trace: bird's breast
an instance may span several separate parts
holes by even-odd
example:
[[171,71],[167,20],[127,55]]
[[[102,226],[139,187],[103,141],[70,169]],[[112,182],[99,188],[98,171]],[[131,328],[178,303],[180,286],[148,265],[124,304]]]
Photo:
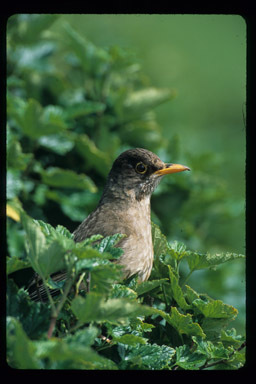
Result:
[[139,282],[147,280],[151,272],[153,261],[153,251],[151,227],[150,201],[145,199],[134,204],[126,209],[124,214],[125,216],[125,226],[124,231],[127,235],[127,237],[123,239],[119,246],[125,251],[118,262],[124,266],[124,273],[126,277],[128,277],[134,274],[138,273]]

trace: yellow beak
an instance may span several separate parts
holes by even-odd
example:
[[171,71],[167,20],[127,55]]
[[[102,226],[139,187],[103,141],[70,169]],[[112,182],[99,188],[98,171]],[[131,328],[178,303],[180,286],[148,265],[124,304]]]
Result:
[[166,168],[161,169],[155,172],[154,174],[156,175],[163,176],[167,174],[170,174],[180,172],[187,170],[190,171],[190,169],[189,167],[178,164],[166,164]]

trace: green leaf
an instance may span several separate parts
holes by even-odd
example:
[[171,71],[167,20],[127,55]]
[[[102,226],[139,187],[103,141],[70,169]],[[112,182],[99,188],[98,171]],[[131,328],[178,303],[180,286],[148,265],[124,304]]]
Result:
[[21,145],[18,141],[13,138],[10,140],[8,140],[7,153],[7,160],[8,168],[12,168],[23,171],[26,170],[27,167],[29,163],[33,157],[33,154],[29,153],[30,154],[23,153]]
[[12,280],[9,280],[7,286],[7,295],[6,308],[7,316],[11,316],[16,318],[21,323],[23,328],[27,335],[31,338],[37,338],[42,336],[47,330],[49,326],[50,316],[50,311],[47,305],[40,302],[36,302],[30,301],[28,293],[22,288],[18,289]]
[[41,172],[42,179],[43,183],[54,187],[65,188],[87,189],[94,194],[97,190],[97,188],[91,179],[87,176],[83,174],[76,174],[74,171],[61,169],[56,167],[50,167],[46,170]]
[[182,259],[183,257],[187,256],[186,246],[183,243],[176,241],[173,242],[168,244],[168,252],[172,257],[173,258],[178,261]]
[[137,286],[136,291],[139,296],[156,288],[160,286],[162,286],[160,285],[168,280],[167,278],[162,278],[164,279],[152,280],[146,281],[141,283]]
[[229,253],[223,253],[211,255],[209,253],[203,254],[202,254],[195,252],[189,252],[187,253],[187,257],[186,259],[190,269],[190,271],[200,270],[201,269],[213,267],[226,262],[240,258],[244,258],[245,256],[241,254]]
[[21,369],[37,369],[41,368],[40,363],[37,358],[35,354],[36,349],[32,341],[30,341],[23,329],[20,323],[17,319],[8,316],[7,319],[7,362],[12,368]]
[[137,294],[135,291],[130,288],[126,287],[125,285],[119,284],[114,284],[111,291],[109,295],[109,298],[129,298],[130,300],[134,300],[137,298]]
[[78,343],[83,345],[84,346],[91,346],[94,342],[99,333],[99,329],[93,326],[90,326],[86,328],[85,329],[79,330],[74,334],[69,334],[66,338],[67,343]]
[[141,369],[159,370],[168,368],[173,357],[175,353],[174,349],[170,347],[165,345],[149,344],[144,345],[139,343],[136,347],[129,347],[127,351],[124,352],[124,357],[121,363],[121,369],[133,368],[138,367]]
[[11,17],[18,17],[18,23],[17,27],[18,27],[17,41],[22,44],[26,43],[29,44],[33,43],[37,43],[39,38],[40,34],[48,30],[50,27],[56,20],[60,16],[53,14],[29,14],[27,15],[22,14],[16,15]]
[[227,330],[222,329],[221,332],[221,340],[224,344],[225,345],[233,345],[237,346],[240,345],[243,340],[243,338],[241,335],[237,335],[236,329],[232,328],[233,329]]
[[6,267],[7,275],[8,275],[19,270],[27,268],[31,266],[31,265],[29,261],[22,260],[15,256],[11,257],[7,257]]
[[[198,336],[205,337],[205,335],[202,329],[198,323],[193,322],[191,314],[184,315],[180,313],[176,307],[172,307],[171,310],[171,315],[167,315],[162,314],[163,318],[176,329],[179,334],[185,334],[191,336],[193,335]],[[162,312],[164,311],[159,311]]]
[[93,349],[88,346],[83,344],[81,340],[86,340],[87,343],[91,341],[91,335],[87,335],[87,331],[83,336],[80,332],[77,337],[75,334],[74,337],[70,336],[66,339],[53,339],[46,341],[35,342],[36,348],[36,355],[37,359],[46,360],[46,369],[112,369],[116,369],[115,363],[110,360],[103,357],[96,353]]
[[206,317],[213,318],[223,318],[232,319],[236,317],[238,313],[237,309],[230,305],[225,304],[220,300],[213,300],[206,302],[200,299],[195,299],[192,304]]
[[192,320],[192,315],[188,314],[184,315],[180,313],[179,312],[176,307],[172,307],[171,312],[170,320],[170,324],[181,334],[194,335],[198,336],[205,337],[205,335],[202,329],[199,325],[198,323],[194,323]]
[[190,304],[189,306],[186,301],[181,288],[179,285],[178,279],[176,275],[174,273],[171,266],[168,265],[170,281],[171,292],[172,296],[181,309],[186,310],[190,308]]
[[124,344],[126,345],[135,347],[138,344],[147,344],[147,339],[143,337],[132,334],[126,334],[118,337],[114,337],[113,340],[114,342]]
[[59,133],[39,137],[38,142],[41,146],[46,148],[53,152],[54,152],[60,155],[64,155],[69,152],[71,151],[74,146],[74,143],[72,139],[71,140],[67,134],[63,135],[60,131]]
[[96,169],[102,176],[106,177],[111,167],[112,160],[108,154],[98,149],[94,142],[85,134],[81,134],[79,137],[75,138],[75,146],[77,151],[86,161],[86,167]]
[[191,348],[187,345],[183,345],[176,348],[176,361],[175,365],[179,366],[185,370],[197,370],[206,363],[206,358],[204,354],[199,353],[196,351],[191,352]]
[[64,110],[59,106],[51,105],[47,105],[49,106],[44,107],[42,115],[42,121],[43,125],[49,129],[55,129],[56,133],[60,133],[61,130],[65,130],[68,126],[65,120]]
[[58,240],[53,241],[48,245],[44,234],[38,224],[37,224],[30,218],[26,214],[22,213],[21,218],[23,226],[26,232],[27,242],[27,246],[28,258],[33,268],[41,277],[46,278],[51,274],[55,272],[60,270],[65,267],[65,263],[64,258],[65,250],[62,245]]
[[102,67],[102,65],[110,61],[110,57],[106,50],[97,47],[79,34],[66,23],[64,26],[67,38],[67,43],[70,42],[70,46],[69,49],[76,55],[79,60],[81,65],[85,72],[91,71],[93,73],[96,71],[99,75],[102,69],[104,71],[105,66]]
[[185,285],[185,294],[186,298],[190,305],[194,300],[200,299],[200,298],[199,294],[190,287],[191,286]]
[[56,111],[50,113],[50,111],[46,109],[44,110],[38,101],[33,99],[29,99],[25,106],[21,116],[20,115],[19,121],[21,128],[26,136],[28,136],[33,139],[38,139],[39,137],[55,133],[58,133],[60,129],[65,129],[66,127],[65,122],[60,123],[60,118],[58,112],[58,119],[56,116]]
[[[98,234],[94,235],[92,235],[92,236],[76,244],[76,247],[78,248],[82,247],[81,248],[87,247],[85,246],[95,243],[96,243],[100,242],[98,241],[103,239],[103,236]],[[103,250],[102,252],[104,252]]]
[[105,110],[106,106],[106,105],[100,102],[86,101],[82,103],[74,104],[66,108],[65,113],[65,118],[68,119],[72,119],[96,113],[101,113]]
[[117,234],[110,236],[105,236],[107,237],[103,238],[99,244],[96,244],[96,248],[102,253],[109,253],[113,259],[118,259],[123,253],[123,249],[117,247],[119,242],[127,235],[124,234]]
[[154,262],[151,276],[152,276],[153,279],[157,279],[165,277],[169,276],[168,275],[168,270],[166,266],[163,262],[162,259],[163,255],[165,255],[168,249],[168,245],[166,237],[162,234],[160,229],[157,225],[152,222],[151,223],[152,233],[152,237],[154,253]]
[[147,88],[148,89],[143,89],[132,93],[128,96],[124,102],[123,109],[123,120],[130,120],[131,118],[141,116],[141,115],[162,103],[172,99],[176,95],[173,91],[169,89],[165,89]]
[[21,180],[20,171],[16,169],[8,169],[7,172],[6,183],[7,195],[7,199],[13,199],[17,197],[23,189],[24,185],[22,181]]
[[205,340],[200,340],[202,339],[196,337],[192,337],[193,340],[197,346],[197,347],[196,351],[202,354],[206,355],[207,360],[218,359],[216,360],[226,359],[228,358],[230,351],[224,348],[223,344],[219,341],[215,346],[211,341]]
[[102,293],[106,293],[110,291],[112,287],[112,286],[115,282],[120,280],[122,276],[122,266],[114,264],[115,263],[108,262],[108,264],[103,265],[105,264],[94,265],[91,269],[91,291],[96,292]]
[[45,236],[47,241],[47,243],[49,243],[53,240],[59,240],[63,241],[63,245],[67,243],[70,248],[73,244],[75,246],[74,240],[70,240],[72,239],[72,235],[68,230],[68,229],[60,225],[57,226],[56,229],[51,225],[41,220],[36,220],[34,219],[33,221],[41,230]]
[[71,307],[72,311],[81,323],[87,323],[93,321],[99,323],[107,321],[113,324],[118,324],[126,322],[130,318],[132,318],[141,315],[146,315],[152,312],[150,308],[146,306],[143,306],[135,302],[131,302],[130,300],[122,298],[112,299],[105,300],[103,296],[97,293],[90,292],[85,299],[80,296],[76,297],[72,302]]
[[155,224],[152,222],[151,221],[152,231],[152,238],[154,250],[154,254],[155,258],[159,258],[161,254],[167,253],[168,245],[166,238],[161,232],[160,228]]
[[208,318],[202,318],[204,319],[200,322],[203,330],[208,340],[215,341],[219,339],[222,330],[227,327],[227,325],[231,322],[229,321],[233,319],[227,318],[210,318],[206,317]]
[[185,334],[191,336],[199,336],[204,338],[205,336],[203,330],[198,323],[194,322],[193,321],[192,316],[193,315],[189,314],[184,315],[180,313],[176,307],[171,307],[171,315],[168,314],[162,310],[156,308],[152,308],[151,311],[155,314],[159,315],[168,322],[171,326],[175,328],[180,335]]

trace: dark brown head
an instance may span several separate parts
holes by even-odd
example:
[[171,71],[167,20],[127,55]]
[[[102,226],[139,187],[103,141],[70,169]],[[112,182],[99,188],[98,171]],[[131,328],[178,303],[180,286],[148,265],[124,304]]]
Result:
[[150,196],[164,175],[183,171],[190,170],[188,167],[177,164],[165,163],[156,155],[152,152],[141,148],[137,148],[128,150],[122,153],[114,162],[108,177],[101,201],[109,197],[114,198],[116,197],[122,199],[132,198],[133,199],[140,200],[146,197],[150,197]]

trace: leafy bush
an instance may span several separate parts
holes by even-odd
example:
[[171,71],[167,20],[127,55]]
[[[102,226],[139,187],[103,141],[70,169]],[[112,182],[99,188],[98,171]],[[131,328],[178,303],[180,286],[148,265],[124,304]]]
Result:
[[[168,162],[170,152],[177,162],[180,156],[178,136],[169,144],[164,139],[152,109],[161,103],[171,100],[174,95],[173,90],[152,88],[134,56],[118,47],[102,49],[83,38],[66,23],[59,35],[51,27],[58,17],[54,15],[17,15],[9,18],[7,48],[8,65],[7,94],[7,159],[8,163],[7,182],[7,238],[8,246],[7,269],[7,316],[8,365],[21,369],[211,369],[236,369],[244,364],[244,339],[233,329],[226,328],[237,315],[235,308],[205,294],[199,294],[187,284],[188,279],[195,271],[212,268],[223,263],[243,257],[234,253],[208,254],[189,251],[182,242],[169,242],[157,226],[152,224],[155,255],[154,267],[149,281],[138,285],[135,277],[126,282],[120,281],[120,267],[109,260],[120,257],[122,251],[115,247],[121,235],[103,239],[94,237],[78,244],[74,242],[71,233],[80,222],[95,208],[111,164],[119,153],[131,146],[144,147],[158,153]],[[180,234],[176,228],[183,228],[183,242],[193,238],[197,246],[209,213],[215,215],[216,201],[225,198],[225,189],[218,177],[210,185],[199,171],[197,180],[184,181],[183,175],[174,182],[170,179],[159,187],[153,198],[153,220],[158,223],[167,235],[171,234],[180,240]],[[48,303],[31,302],[26,287],[34,271],[38,273],[48,294]],[[67,270],[66,285],[52,281],[51,274],[61,269]],[[171,218],[165,204],[167,191],[173,198],[166,203],[177,219],[183,211],[183,222]],[[200,155],[190,155],[189,165],[202,163]],[[56,299],[49,296],[49,288],[59,288],[61,293]],[[188,209],[190,198],[200,194],[193,211]],[[90,292],[79,291],[79,285],[86,284],[90,274]],[[203,164],[214,168],[215,160],[206,155]]]
[[[14,211],[21,220],[21,225],[25,231],[27,255],[25,259],[12,257],[7,260],[8,274],[30,267],[39,274],[47,291],[49,303],[32,302],[24,288],[18,288],[13,279],[9,279],[7,291],[7,319],[8,363],[13,367],[23,369],[68,369],[205,369],[213,367],[220,369],[236,369],[244,364],[244,339],[236,333],[234,328],[226,330],[227,325],[237,316],[236,308],[197,292],[185,283],[188,277],[180,280],[179,267],[181,262],[187,262],[190,271],[189,275],[198,269],[209,268],[242,256],[231,253],[214,255],[200,254],[187,250],[184,244],[176,242],[168,243],[157,226],[153,225],[153,238],[155,259],[151,280],[137,285],[136,276],[125,283],[120,282],[120,266],[109,261],[119,257],[123,251],[115,247],[120,238],[119,234],[103,239],[98,235],[79,243],[75,243],[70,232],[60,225],[55,229],[49,224],[32,219],[17,205]],[[49,288],[56,288],[57,283],[52,282],[51,274],[62,268],[67,271],[66,284],[57,287],[62,291],[58,298],[52,298]],[[83,290],[78,294],[79,286],[83,279],[85,284],[90,272],[90,291],[84,295]],[[74,293],[71,289],[77,279],[80,276]],[[102,240],[94,246],[95,240]]]

